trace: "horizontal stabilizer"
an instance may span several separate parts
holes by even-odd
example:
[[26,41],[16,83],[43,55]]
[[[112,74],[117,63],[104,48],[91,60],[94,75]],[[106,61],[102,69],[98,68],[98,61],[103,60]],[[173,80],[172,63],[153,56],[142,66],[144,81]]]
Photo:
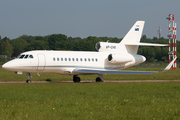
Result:
[[136,45],[147,46],[168,46],[168,44],[160,44],[148,43],[125,43],[125,45],[133,45],[138,46]]

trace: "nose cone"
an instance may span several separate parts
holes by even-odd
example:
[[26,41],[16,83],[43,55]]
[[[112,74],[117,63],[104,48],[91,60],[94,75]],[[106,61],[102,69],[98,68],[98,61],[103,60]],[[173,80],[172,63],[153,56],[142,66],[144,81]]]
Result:
[[10,61],[2,65],[2,68],[7,70],[14,71],[15,66],[13,61],[14,60]]
[[11,67],[10,66],[8,63],[8,62],[2,65],[3,70],[4,69],[8,69],[7,70]]

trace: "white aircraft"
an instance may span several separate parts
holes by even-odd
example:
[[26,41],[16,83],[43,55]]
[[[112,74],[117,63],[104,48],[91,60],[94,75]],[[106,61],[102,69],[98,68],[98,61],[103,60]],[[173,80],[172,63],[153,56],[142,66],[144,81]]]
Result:
[[[94,52],[72,51],[61,51],[43,50],[31,51],[25,52],[21,54],[15,59],[6,63],[1,67],[7,70],[14,71],[18,74],[22,74],[22,72],[27,72],[27,80],[26,82],[30,83],[32,77],[30,73],[54,73],[68,75],[73,75],[73,82],[80,82],[78,75],[86,75],[97,74],[100,76],[96,78],[96,82],[104,81],[102,74],[151,74],[156,72],[134,71],[124,71],[120,70],[146,61],[145,57],[137,54],[138,49],[139,45],[150,46],[168,46],[164,44],[141,43],[140,42],[141,37],[144,26],[145,21],[137,21],[130,30],[120,43],[116,43],[100,42],[96,43],[95,47],[98,52]],[[169,70],[176,58],[163,70],[164,71]]]

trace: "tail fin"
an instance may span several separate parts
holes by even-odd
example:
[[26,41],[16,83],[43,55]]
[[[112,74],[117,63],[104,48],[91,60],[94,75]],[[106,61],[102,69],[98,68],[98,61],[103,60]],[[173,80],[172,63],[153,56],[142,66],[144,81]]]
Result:
[[[132,54],[137,54],[138,49],[140,41],[142,34],[145,22],[146,21],[137,21],[129,31],[120,43],[121,46],[123,51],[126,51]],[[127,44],[135,44],[133,45],[125,45]]]
[[121,42],[122,43],[139,43],[141,38],[144,26],[145,22],[146,21],[137,21],[126,35]]

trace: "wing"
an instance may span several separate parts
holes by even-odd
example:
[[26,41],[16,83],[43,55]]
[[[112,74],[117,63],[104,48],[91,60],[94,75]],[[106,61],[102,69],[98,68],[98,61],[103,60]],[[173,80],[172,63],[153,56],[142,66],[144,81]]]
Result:
[[170,62],[165,69],[161,71],[118,71],[108,70],[102,69],[98,70],[94,69],[95,70],[91,69],[74,69],[73,72],[76,73],[83,73],[98,74],[149,74],[156,73],[165,72],[169,70],[173,64],[177,57],[172,61],[171,60],[171,64]]
[[78,73],[85,73],[100,74],[148,74],[157,73],[157,71],[119,71],[105,70],[97,70],[83,69],[76,69],[74,70],[73,71],[73,72]]
[[176,56],[174,59],[175,60],[173,60],[168,64],[164,70],[158,72],[165,72],[169,70],[177,58]]

